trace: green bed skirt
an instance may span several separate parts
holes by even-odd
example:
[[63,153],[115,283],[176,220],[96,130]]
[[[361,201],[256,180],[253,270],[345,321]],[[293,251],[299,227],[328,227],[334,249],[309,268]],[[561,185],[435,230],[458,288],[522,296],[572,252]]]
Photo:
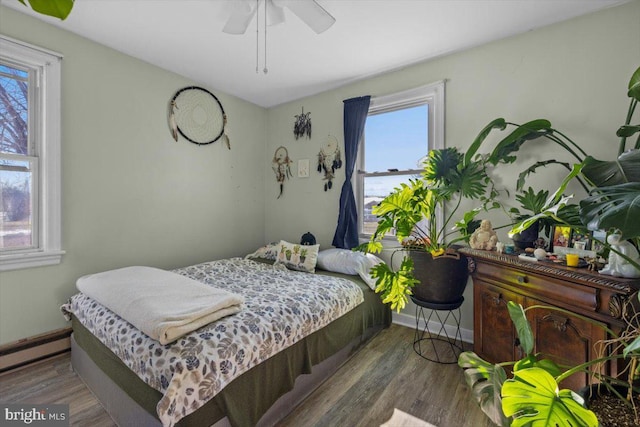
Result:
[[[209,426],[226,416],[234,427],[254,426],[279,397],[291,390],[297,377],[302,374],[310,374],[312,366],[320,363],[360,337],[360,344],[364,344],[372,335],[372,331],[377,331],[391,324],[391,313],[387,306],[381,303],[379,296],[357,277],[322,271],[316,273],[346,278],[358,284],[363,290],[364,302],[354,309],[331,323],[243,374],[226,386],[219,394],[198,410],[182,419],[177,425],[184,427]],[[162,395],[143,381],[77,320],[74,315],[72,325],[76,342],[86,352],[99,368],[144,409],[157,418],[156,406]]]

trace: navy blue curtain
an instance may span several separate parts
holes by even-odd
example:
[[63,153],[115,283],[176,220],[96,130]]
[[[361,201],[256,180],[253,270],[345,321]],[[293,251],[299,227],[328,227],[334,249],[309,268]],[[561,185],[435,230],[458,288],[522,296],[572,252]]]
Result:
[[351,182],[356,160],[359,143],[362,137],[370,103],[370,95],[361,97],[344,100],[344,131],[345,153],[345,169],[346,177],[341,191],[338,222],[332,244],[338,248],[351,249],[358,245],[357,209],[353,189]]

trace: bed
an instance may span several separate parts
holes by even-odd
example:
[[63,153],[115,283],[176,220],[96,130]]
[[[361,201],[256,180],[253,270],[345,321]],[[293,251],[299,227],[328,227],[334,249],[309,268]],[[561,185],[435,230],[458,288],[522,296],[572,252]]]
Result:
[[[371,282],[343,268],[317,269],[314,274],[288,270],[273,260],[232,258],[179,269],[173,271],[204,283],[214,281],[224,289],[228,288],[245,296],[245,307],[241,312],[221,319],[165,345],[153,340],[117,315],[82,293],[76,295],[62,308],[72,320],[72,364],[74,369],[101,402],[113,419],[121,426],[235,426],[273,425],[287,414],[377,332],[390,324],[392,314],[371,288]],[[254,288],[230,279],[229,283],[219,284],[220,271],[229,276],[246,267],[250,270],[239,273],[247,283],[254,281],[269,289],[266,297],[256,296]],[[250,343],[249,337],[265,334],[255,323],[256,312],[268,317],[277,329],[259,344]],[[333,303],[324,292],[334,285],[344,292]],[[296,326],[295,315],[310,318],[312,326]],[[245,348],[228,340],[234,334],[240,336]],[[270,317],[274,310],[285,314],[284,318]],[[269,302],[265,307],[253,302],[262,298]],[[209,352],[216,352],[217,362],[211,362]],[[274,302],[275,294],[281,295],[285,302]],[[207,367],[216,371],[217,377],[211,377]],[[327,268],[328,263],[319,262],[318,266]],[[224,350],[219,349],[222,341],[227,343]],[[270,354],[264,347],[275,347]],[[215,342],[214,351],[207,348]],[[235,369],[235,375],[225,375]]]

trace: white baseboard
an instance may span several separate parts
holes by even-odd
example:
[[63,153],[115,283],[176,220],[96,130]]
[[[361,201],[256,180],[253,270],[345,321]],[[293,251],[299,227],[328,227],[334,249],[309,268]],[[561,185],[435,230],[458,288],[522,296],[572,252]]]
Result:
[[[392,323],[408,327],[414,329],[416,328],[416,321],[414,315],[392,312]],[[461,328],[460,331],[462,341],[468,343],[473,344],[473,330]],[[429,323],[428,328],[429,332],[436,334],[440,331],[441,325],[433,320]],[[445,328],[446,333],[451,337],[453,337],[455,333],[455,326],[446,323]],[[424,322],[422,318],[419,326],[421,330],[425,327]]]

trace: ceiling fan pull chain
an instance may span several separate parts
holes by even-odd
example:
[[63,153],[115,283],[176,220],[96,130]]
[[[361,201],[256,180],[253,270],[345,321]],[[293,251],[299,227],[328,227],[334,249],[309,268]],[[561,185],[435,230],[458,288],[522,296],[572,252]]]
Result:
[[259,0],[256,0],[256,74],[258,74],[259,70],[259,21],[258,17],[259,11]]
[[264,15],[264,67],[263,72],[265,75],[268,73],[267,62],[267,0],[264,1],[265,6]]

